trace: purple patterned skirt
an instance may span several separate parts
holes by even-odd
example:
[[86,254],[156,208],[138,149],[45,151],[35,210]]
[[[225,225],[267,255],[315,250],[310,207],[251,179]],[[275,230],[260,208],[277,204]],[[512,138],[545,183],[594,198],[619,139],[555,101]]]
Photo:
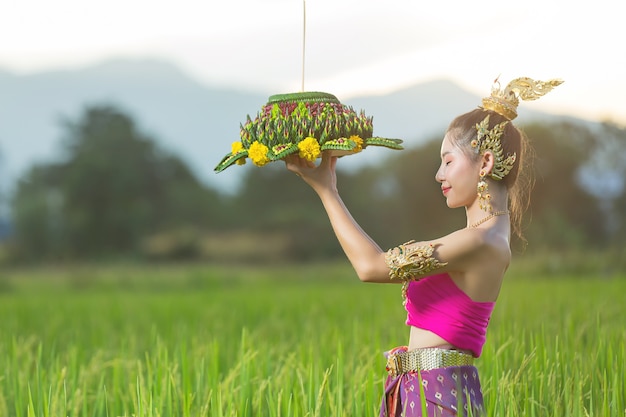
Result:
[[[467,416],[476,417],[485,415],[483,398],[477,369],[473,366],[454,366],[417,372],[411,372],[394,376],[388,376],[385,385],[385,391],[380,410],[380,417],[446,417]],[[402,351],[407,349],[402,347],[386,353]],[[423,400],[421,394],[422,389],[424,394]]]

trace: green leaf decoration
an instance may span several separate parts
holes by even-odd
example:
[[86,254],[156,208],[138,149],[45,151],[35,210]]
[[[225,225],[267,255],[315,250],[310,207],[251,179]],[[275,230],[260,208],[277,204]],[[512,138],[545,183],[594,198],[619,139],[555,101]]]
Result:
[[248,150],[243,150],[234,154],[230,153],[223,158],[219,164],[215,168],[214,170],[217,174],[230,166],[234,163],[242,158],[246,158],[248,155]]
[[298,148],[297,144],[291,143],[283,145],[277,145],[271,148],[268,154],[268,158],[272,161],[279,160],[293,153],[298,152]]
[[354,149],[358,145],[354,141],[344,138],[339,138],[337,139],[329,140],[324,143],[320,148],[322,151],[327,150],[341,150],[350,151]]
[[304,102],[299,102],[292,115],[293,116],[297,118],[305,118],[309,113],[309,111]]
[[377,137],[372,137],[364,140],[364,146],[379,146],[386,147],[391,149],[400,150],[404,149],[402,145],[403,140],[399,139],[393,139]]
[[272,107],[271,113],[271,117],[272,119],[276,119],[281,113],[280,106],[279,108],[278,104],[274,104]]

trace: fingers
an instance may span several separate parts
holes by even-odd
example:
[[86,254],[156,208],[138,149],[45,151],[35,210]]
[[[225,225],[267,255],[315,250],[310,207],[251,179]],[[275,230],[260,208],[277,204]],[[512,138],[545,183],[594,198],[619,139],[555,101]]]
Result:
[[300,177],[309,176],[316,171],[334,170],[336,165],[337,157],[333,156],[331,151],[323,151],[321,161],[319,165],[316,165],[314,161],[310,161],[304,158],[302,158],[297,154],[291,154],[284,157],[283,159],[288,170],[293,172]]
[[302,177],[302,159],[297,155],[293,154],[291,155],[287,155],[284,159],[286,167],[289,171],[294,172],[298,177]]
[[296,155],[287,155],[284,159],[286,165],[288,170],[294,171],[298,169],[301,165],[301,163],[300,158]]
[[322,152],[322,160],[320,164],[320,167],[328,168],[329,166],[331,170],[335,170],[336,163],[338,158],[336,156],[332,156],[332,152],[330,151],[326,151]]
[[302,158],[297,154],[292,154],[285,157],[284,156],[284,160],[287,166],[290,170],[306,168],[316,168],[315,162]]

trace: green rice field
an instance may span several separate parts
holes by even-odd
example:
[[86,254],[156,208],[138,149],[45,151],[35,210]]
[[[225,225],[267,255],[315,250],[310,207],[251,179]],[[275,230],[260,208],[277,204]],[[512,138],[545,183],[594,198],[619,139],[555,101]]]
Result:
[[[262,267],[201,265],[109,266],[82,266],[0,270],[0,417],[51,416],[135,417],[180,416],[377,416],[385,375],[383,351],[409,341],[399,286],[360,283],[346,262],[333,264]],[[493,316],[483,354],[478,361],[487,408],[492,416],[626,416],[626,274],[562,273],[521,266],[509,272]]]

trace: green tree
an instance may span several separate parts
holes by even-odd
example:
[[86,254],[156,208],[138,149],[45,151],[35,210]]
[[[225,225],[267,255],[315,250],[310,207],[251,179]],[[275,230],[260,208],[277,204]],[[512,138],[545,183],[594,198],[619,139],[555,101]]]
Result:
[[605,226],[607,241],[615,245],[623,244],[626,240],[626,128],[605,121],[594,131],[592,143],[592,150],[586,162],[581,168],[579,172],[580,181],[589,192],[598,200]]
[[[566,122],[550,123],[541,122],[522,126],[534,150],[534,165],[530,167],[536,180],[530,196],[530,207],[524,218],[524,232],[529,251],[551,249],[567,249],[588,247],[604,247],[626,235],[626,198],[624,190],[624,175],[626,171],[626,132],[612,124],[594,128],[590,125]],[[351,171],[341,170],[341,159],[338,164],[338,186],[343,199],[357,221],[384,249],[410,239],[432,239],[464,226],[464,210],[448,210],[439,186],[434,177],[440,162],[441,137],[436,137],[417,147],[387,154],[379,163]],[[239,223],[242,227],[262,233],[284,233],[291,238],[290,254],[300,257],[343,256],[316,195],[296,177],[279,164],[271,164],[266,167],[250,169],[236,198]],[[514,249],[519,250],[524,243],[514,239]]]
[[449,210],[441,193],[440,184],[436,182],[435,175],[440,163],[440,155],[441,138],[433,138],[420,146],[389,154],[378,165],[364,168],[346,178],[342,178],[341,191],[348,206],[352,208],[353,214],[384,249],[412,239],[429,239],[449,233],[456,227],[462,227],[463,215],[462,210]]
[[21,257],[31,258],[48,256],[53,252],[57,255],[64,253],[70,246],[62,227],[63,221],[61,210],[61,202],[59,186],[60,180],[60,171],[58,166],[50,165],[35,165],[22,177],[18,181],[15,194],[12,201],[12,215],[15,231],[14,239]]
[[323,257],[341,256],[341,250],[333,234],[326,215],[316,194],[299,178],[287,170],[283,163],[273,163],[262,168],[252,167],[247,171],[238,194],[234,197],[232,214],[237,218],[237,228],[259,235],[282,235],[288,242],[285,256],[292,259],[305,260]]
[[[342,169],[342,161],[338,160],[338,187],[344,201],[354,217],[372,238],[384,248],[395,246],[403,240],[432,238],[451,231],[455,221],[461,225],[463,213],[459,210],[455,211],[447,210],[439,186],[434,177],[439,164],[440,138],[413,150],[387,154],[380,164],[363,167],[355,171]],[[326,215],[317,196],[302,180],[286,170],[283,164],[275,163],[261,168],[253,167],[246,173],[242,186],[235,198],[235,208],[231,212],[236,214],[239,227],[254,233],[268,234],[277,233],[287,236],[290,242],[285,256],[300,260],[327,257],[343,257],[343,253],[333,233]],[[345,158],[359,158],[356,154]]]
[[598,200],[584,185],[580,178],[581,169],[588,161],[594,150],[594,144],[597,139],[594,133],[582,125],[565,122],[556,124],[533,124],[526,126],[524,130],[530,139],[536,155],[534,166],[535,182],[531,197],[530,212],[527,218],[527,234],[534,247],[566,248],[579,247],[590,244],[597,245],[605,244],[607,235],[604,219]]
[[153,234],[183,227],[198,229],[220,223],[220,196],[202,185],[179,158],[160,149],[152,138],[140,132],[131,118],[115,108],[108,106],[88,107],[78,122],[66,121],[64,125],[66,134],[63,141],[64,162],[33,167],[19,183],[13,202],[13,212],[18,242],[24,253],[49,256],[88,257],[108,255],[136,254],[144,240]]
[[[549,248],[570,248],[588,245],[600,246],[608,244],[608,237],[606,225],[607,217],[602,207],[606,193],[594,194],[593,187],[584,181],[583,169],[593,162],[593,154],[600,162],[592,178],[601,178],[604,183],[607,177],[622,179],[626,163],[609,162],[624,159],[624,139],[611,142],[616,146],[606,146],[608,133],[623,138],[615,130],[598,132],[578,123],[561,122],[557,123],[534,123],[523,127],[534,149],[534,164],[531,168],[536,181],[530,195],[530,207],[525,216],[524,227],[530,250]],[[407,239],[428,239],[440,236],[464,225],[463,210],[447,210],[438,182],[433,179],[439,164],[440,137],[433,139],[416,148],[393,154],[379,166],[357,173],[353,176],[355,183],[349,187],[345,198],[364,219],[366,227],[376,231],[382,244],[389,247]],[[612,218],[617,225],[624,225],[624,214],[619,214],[619,205],[624,201],[614,195]],[[516,250],[523,246],[519,240],[513,239]],[[619,190],[623,196],[623,187]]]

